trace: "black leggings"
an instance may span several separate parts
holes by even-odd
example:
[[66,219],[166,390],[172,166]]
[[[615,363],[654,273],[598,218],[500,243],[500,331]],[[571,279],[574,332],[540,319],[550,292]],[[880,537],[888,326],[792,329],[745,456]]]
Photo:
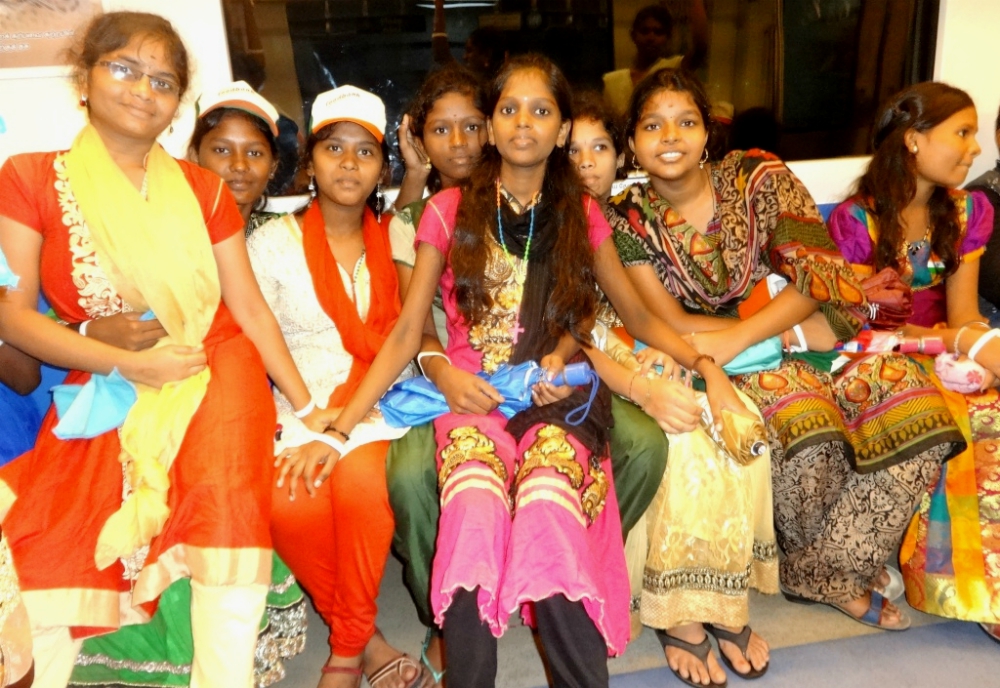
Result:
[[[607,688],[609,681],[606,644],[580,602],[570,602],[561,594],[535,603],[535,617],[554,688]],[[478,589],[473,591],[460,590],[455,593],[452,603],[445,615],[443,627],[448,684],[464,688],[494,688],[497,669],[497,641],[486,624],[479,619],[477,599]]]

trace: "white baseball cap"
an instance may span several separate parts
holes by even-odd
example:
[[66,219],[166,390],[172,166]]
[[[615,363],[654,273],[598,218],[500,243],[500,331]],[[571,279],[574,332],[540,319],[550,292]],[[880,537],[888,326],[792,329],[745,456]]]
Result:
[[263,119],[268,125],[274,136],[278,136],[278,130],[277,121],[279,116],[275,107],[246,83],[242,80],[221,86],[221,88],[203,93],[197,102],[197,111],[199,119],[214,110],[221,108],[232,108],[241,110]]
[[384,103],[379,97],[369,92],[350,85],[346,85],[319,94],[312,105],[310,133],[314,133],[329,124],[345,121],[360,125],[368,131],[381,143],[384,139],[386,124],[386,116]]

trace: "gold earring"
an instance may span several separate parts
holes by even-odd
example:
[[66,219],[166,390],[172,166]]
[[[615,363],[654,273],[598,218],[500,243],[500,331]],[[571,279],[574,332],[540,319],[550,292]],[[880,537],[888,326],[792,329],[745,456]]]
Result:
[[643,172],[643,169],[637,160],[636,154],[633,151],[632,163],[633,169],[640,172]]
[[705,165],[708,161],[709,155],[707,147],[703,149],[703,154],[699,162],[699,169],[704,169]]

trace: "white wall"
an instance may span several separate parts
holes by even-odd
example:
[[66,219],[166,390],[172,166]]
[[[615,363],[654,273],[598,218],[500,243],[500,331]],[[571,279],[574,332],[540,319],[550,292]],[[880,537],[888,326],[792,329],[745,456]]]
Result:
[[979,118],[979,131],[977,139],[983,151],[974,164],[969,176],[969,181],[994,166],[997,158],[997,146],[994,141],[995,123],[1000,102],[1000,78],[996,70],[998,56],[997,30],[1000,25],[1000,3],[995,0],[941,0],[942,9],[939,21],[938,43],[935,61],[934,78],[965,90],[969,93],[976,105]]
[[[15,152],[67,149],[85,122],[85,112],[78,104],[79,95],[71,78],[57,76],[40,78],[0,78],[0,116],[5,124],[0,135],[0,163]],[[168,18],[180,33],[192,58],[192,82],[182,102],[173,133],[162,137],[163,144],[174,155],[183,156],[194,124],[194,102],[204,88],[221,85],[231,80],[229,61],[221,4],[216,0],[103,0],[104,11],[131,10],[154,12]]]

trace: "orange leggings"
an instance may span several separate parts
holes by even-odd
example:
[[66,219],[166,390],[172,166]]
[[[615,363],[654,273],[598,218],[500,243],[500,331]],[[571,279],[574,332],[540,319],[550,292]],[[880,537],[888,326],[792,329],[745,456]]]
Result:
[[360,655],[375,632],[376,601],[394,530],[394,519],[388,500],[385,467],[389,441],[382,441],[361,446],[342,458],[314,498],[308,495],[301,484],[297,488],[295,501],[289,501],[288,486],[273,489],[271,528],[274,548],[312,598],[317,611],[331,629],[330,646],[337,656],[350,657]]

